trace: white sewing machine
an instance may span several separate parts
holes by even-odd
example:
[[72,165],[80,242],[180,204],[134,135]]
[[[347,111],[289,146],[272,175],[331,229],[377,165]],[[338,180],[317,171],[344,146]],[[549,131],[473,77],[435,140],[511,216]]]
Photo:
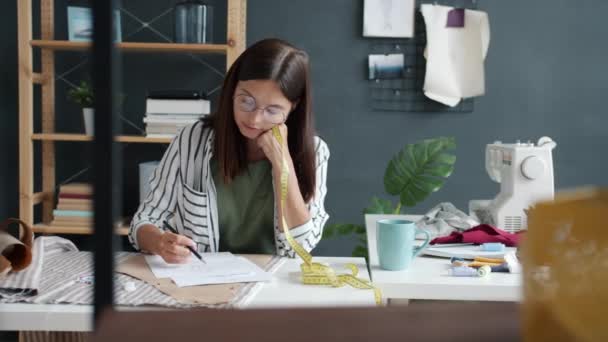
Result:
[[527,228],[527,217],[526,210],[537,202],[544,200],[552,200],[554,196],[554,176],[552,156],[552,151],[557,145],[550,137],[541,137],[536,145],[530,142],[526,143],[504,144],[499,141],[487,145],[485,165],[490,178],[500,184],[500,193],[492,200],[472,200],[469,204],[469,214],[483,223],[488,223],[509,232],[515,232]]

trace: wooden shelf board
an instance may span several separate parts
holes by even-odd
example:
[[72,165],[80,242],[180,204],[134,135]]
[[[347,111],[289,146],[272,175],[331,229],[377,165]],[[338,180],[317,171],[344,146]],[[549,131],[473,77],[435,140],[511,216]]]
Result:
[[[93,141],[93,136],[86,135],[82,134],[64,133],[36,133],[31,135],[33,140],[52,141]],[[117,142],[130,143],[170,143],[172,139],[170,138],[155,138],[142,136],[132,135],[120,135],[115,137]]]
[[[116,44],[117,48],[126,52],[164,52],[187,53],[226,53],[229,47],[227,44],[193,44],[171,43],[155,43],[133,42],[122,42]],[[54,50],[75,51],[83,51],[91,48],[91,42],[79,42],[56,40],[30,40],[31,46]]]
[[[89,235],[93,234],[93,229],[90,227],[73,227],[50,225],[42,223],[38,223],[32,227],[35,233],[51,234],[66,234],[85,235]],[[123,226],[117,228],[116,234],[121,235],[127,235],[130,228]]]
[[133,143],[170,143],[172,140],[172,138],[159,138],[140,136],[130,136],[120,135],[122,136],[117,136],[116,139],[118,142]]

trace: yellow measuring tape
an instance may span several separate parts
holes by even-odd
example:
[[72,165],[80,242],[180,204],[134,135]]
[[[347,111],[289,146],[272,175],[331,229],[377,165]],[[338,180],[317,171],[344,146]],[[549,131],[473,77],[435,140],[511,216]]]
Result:
[[[352,264],[345,265],[351,270],[351,274],[337,274],[331,267],[318,263],[312,261],[312,255],[305,250],[292,236],[286,222],[284,215],[281,215],[282,223],[287,240],[296,253],[304,262],[301,266],[302,276],[302,280],[304,284],[317,285],[330,285],[334,287],[341,287],[347,284],[355,288],[362,289],[373,289],[375,300],[377,305],[382,305],[381,291],[368,281],[357,277],[359,271],[356,265]],[[284,208],[287,195],[287,185],[289,174],[289,169],[286,161],[282,155],[282,165],[280,183],[280,196],[281,208]],[[278,126],[272,128],[273,135],[283,148],[283,139]]]

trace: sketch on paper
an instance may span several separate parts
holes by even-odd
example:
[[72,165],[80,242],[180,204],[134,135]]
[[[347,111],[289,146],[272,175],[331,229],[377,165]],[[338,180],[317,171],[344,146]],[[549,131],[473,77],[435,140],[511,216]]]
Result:
[[368,37],[386,37],[409,38],[414,36],[415,4],[415,0],[364,0],[364,5],[363,36]]

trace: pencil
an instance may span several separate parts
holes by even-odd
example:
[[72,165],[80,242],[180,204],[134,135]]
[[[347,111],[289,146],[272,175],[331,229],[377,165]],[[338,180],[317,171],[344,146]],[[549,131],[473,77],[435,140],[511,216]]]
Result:
[[[185,246],[191,253],[195,255],[198,259],[204,263],[206,263],[202,257],[195,249],[190,246]],[[180,235],[178,232],[165,221],[164,222],[164,227],[165,227],[173,233],[179,235]]]

